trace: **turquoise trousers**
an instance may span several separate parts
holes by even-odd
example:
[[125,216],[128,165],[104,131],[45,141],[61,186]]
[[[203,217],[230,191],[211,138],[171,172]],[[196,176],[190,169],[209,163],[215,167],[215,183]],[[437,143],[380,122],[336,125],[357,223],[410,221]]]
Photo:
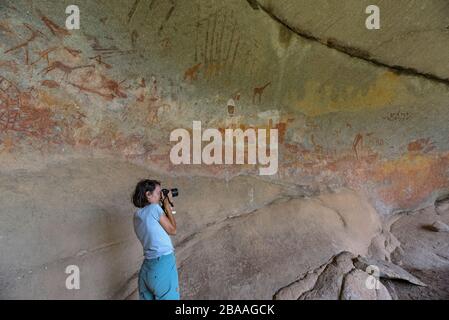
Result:
[[154,259],[145,259],[140,269],[138,283],[139,296],[140,300],[180,300],[178,277],[175,254],[171,253],[172,254],[164,255]]

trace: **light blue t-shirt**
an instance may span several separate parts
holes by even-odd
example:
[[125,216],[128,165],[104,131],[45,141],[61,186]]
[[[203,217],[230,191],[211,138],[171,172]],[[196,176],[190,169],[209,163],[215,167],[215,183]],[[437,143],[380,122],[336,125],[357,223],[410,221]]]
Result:
[[143,247],[144,255],[146,259],[153,259],[163,255],[167,255],[175,251],[170,237],[159,222],[160,218],[164,212],[159,204],[150,204],[137,210],[134,215],[134,230]]

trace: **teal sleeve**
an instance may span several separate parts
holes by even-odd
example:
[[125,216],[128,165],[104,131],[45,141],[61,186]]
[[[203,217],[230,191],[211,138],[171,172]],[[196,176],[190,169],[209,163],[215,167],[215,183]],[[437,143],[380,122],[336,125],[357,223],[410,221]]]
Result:
[[151,212],[151,216],[157,221],[161,220],[160,219],[160,218],[164,212],[164,211],[159,204],[155,204],[152,209]]

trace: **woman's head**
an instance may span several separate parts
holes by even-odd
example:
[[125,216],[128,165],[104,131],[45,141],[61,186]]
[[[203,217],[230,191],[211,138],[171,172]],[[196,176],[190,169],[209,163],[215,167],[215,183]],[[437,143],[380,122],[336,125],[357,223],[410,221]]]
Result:
[[161,185],[159,181],[146,179],[138,182],[132,197],[132,201],[135,206],[139,208],[142,208],[149,204],[154,203],[159,203],[161,196]]

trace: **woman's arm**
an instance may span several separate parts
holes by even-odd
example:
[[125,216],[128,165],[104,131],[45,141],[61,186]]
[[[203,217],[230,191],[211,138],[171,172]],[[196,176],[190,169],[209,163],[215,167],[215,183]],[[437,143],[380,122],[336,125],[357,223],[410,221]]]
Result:
[[166,215],[162,215],[160,219],[160,223],[166,232],[171,235],[176,235],[176,221],[173,214],[172,215],[172,210],[170,205],[168,196],[164,198],[163,204],[163,208]]

